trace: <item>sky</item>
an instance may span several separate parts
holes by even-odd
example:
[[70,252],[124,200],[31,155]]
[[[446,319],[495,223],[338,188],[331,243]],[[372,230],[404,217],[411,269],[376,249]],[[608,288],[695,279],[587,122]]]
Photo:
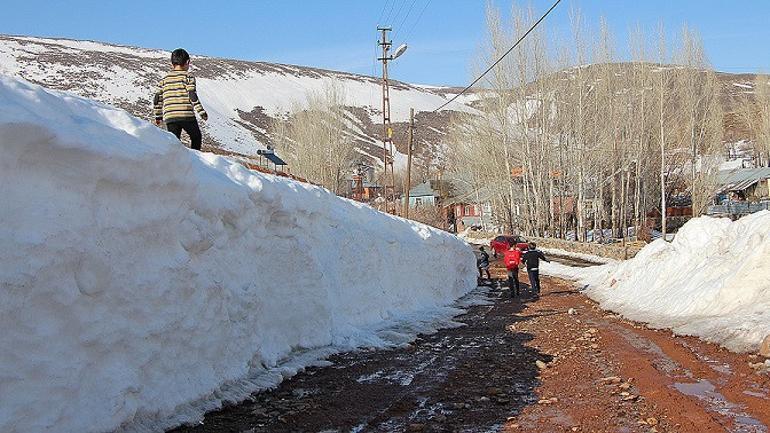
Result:
[[[238,59],[296,64],[373,75],[380,74],[376,59],[377,24],[393,26],[392,39],[395,46],[405,42],[410,46],[406,53],[392,64],[391,77],[413,83],[462,86],[471,81],[479,63],[479,51],[485,40],[485,11],[489,4],[504,14],[511,9],[512,1],[500,0],[191,0],[184,1],[148,0],[121,1],[117,0],[3,0],[0,9],[0,33],[4,34],[85,39],[152,48],[172,49],[182,47],[195,54]],[[684,23],[700,32],[712,65],[718,70],[732,72],[770,72],[770,26],[766,25],[770,10],[770,0],[563,0],[544,23],[557,35],[568,35],[571,10],[579,9],[589,23],[597,24],[603,15],[618,39],[618,48],[622,53],[628,29],[638,24],[652,32],[661,20],[670,32],[676,32]],[[554,0],[532,0],[518,4],[532,7],[539,15],[550,7]]]

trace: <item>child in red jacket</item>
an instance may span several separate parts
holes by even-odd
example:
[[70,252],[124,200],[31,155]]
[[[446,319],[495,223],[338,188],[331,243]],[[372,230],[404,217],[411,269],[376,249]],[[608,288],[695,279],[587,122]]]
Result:
[[508,284],[511,291],[511,297],[515,296],[519,296],[520,288],[519,290],[518,268],[521,262],[522,252],[515,244],[510,246],[509,250],[504,253],[504,264],[507,270],[508,278]]

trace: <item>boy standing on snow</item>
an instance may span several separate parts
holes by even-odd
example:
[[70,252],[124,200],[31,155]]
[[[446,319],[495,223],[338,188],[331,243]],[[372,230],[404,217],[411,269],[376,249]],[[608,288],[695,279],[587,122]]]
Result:
[[508,276],[508,281],[511,297],[518,296],[520,291],[518,275],[518,270],[521,260],[521,251],[514,242],[504,254],[504,264],[507,270]]
[[191,149],[201,150],[202,135],[195,116],[196,111],[205,122],[209,117],[197,97],[195,78],[189,74],[190,56],[184,49],[178,48],[171,53],[171,61],[173,68],[160,82],[154,97],[154,112],[156,125],[160,126],[161,121],[165,122],[168,130],[174,134],[177,138],[181,138],[182,130],[186,131],[191,141]]
[[526,264],[528,276],[530,281],[530,285],[536,297],[539,297],[540,293],[539,264],[540,260],[543,260],[550,263],[550,262],[541,251],[536,249],[536,244],[532,241],[528,246],[528,251],[523,254],[522,259]]

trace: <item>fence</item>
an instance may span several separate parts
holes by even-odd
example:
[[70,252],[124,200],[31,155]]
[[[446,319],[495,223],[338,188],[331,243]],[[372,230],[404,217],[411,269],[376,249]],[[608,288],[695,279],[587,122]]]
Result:
[[627,242],[624,247],[621,242],[608,244],[585,242],[578,242],[555,238],[526,237],[528,241],[533,241],[537,243],[539,247],[551,249],[558,249],[575,253],[588,254],[616,260],[622,260],[633,257],[647,244],[643,242]]
[[770,210],[770,201],[768,202],[760,202],[756,203],[744,202],[730,202],[720,205],[712,205],[707,208],[707,215],[716,216],[741,216],[765,210]]
[[[526,236],[526,240],[536,242],[538,247],[550,249],[558,249],[574,253],[587,254],[611,259],[620,260],[634,257],[647,243],[637,241],[633,242],[628,241],[624,247],[621,242],[607,244],[588,242],[578,242],[555,238],[545,238]],[[499,234],[494,233],[477,231],[468,233],[468,238],[472,239],[483,240],[491,239]]]

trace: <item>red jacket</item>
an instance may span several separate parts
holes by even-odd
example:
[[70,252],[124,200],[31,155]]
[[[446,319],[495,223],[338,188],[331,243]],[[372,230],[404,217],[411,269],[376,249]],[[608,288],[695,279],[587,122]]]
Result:
[[505,251],[504,256],[504,264],[507,270],[512,270],[517,269],[521,262],[521,258],[522,254],[520,250],[516,249],[510,250]]

